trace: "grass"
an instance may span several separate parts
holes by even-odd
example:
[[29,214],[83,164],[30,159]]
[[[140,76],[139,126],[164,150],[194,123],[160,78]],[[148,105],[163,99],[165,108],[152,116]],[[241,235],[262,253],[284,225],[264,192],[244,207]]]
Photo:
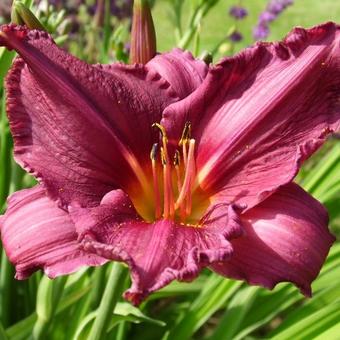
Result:
[[[340,7],[338,1],[330,0],[295,0],[295,4],[289,7],[281,14],[276,22],[271,27],[271,34],[268,40],[280,40],[295,26],[309,27],[327,21],[336,21],[340,22]],[[238,1],[220,0],[214,9],[212,9],[202,23],[201,45],[208,51],[213,49],[216,43],[225,37],[229,29],[234,23],[233,19],[228,15],[228,10],[230,6],[238,3]],[[159,51],[171,50],[176,44],[173,32],[173,26],[171,22],[171,15],[170,0],[157,0],[153,11],[158,39],[158,47]],[[243,0],[242,4],[248,9],[249,13],[248,17],[238,23],[238,28],[244,36],[244,40],[236,46],[238,50],[253,43],[250,27],[256,25],[257,19],[262,10],[266,7],[267,0]],[[185,14],[189,14],[191,10],[191,0],[184,0]]]

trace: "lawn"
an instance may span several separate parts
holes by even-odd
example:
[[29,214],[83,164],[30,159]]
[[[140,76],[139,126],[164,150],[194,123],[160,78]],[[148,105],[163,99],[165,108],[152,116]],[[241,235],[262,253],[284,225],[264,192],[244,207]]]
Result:
[[[276,40],[280,39],[295,26],[309,27],[327,21],[340,21],[340,6],[338,1],[332,0],[296,0],[294,5],[287,8],[273,25],[271,26],[272,32],[268,40]],[[201,31],[201,45],[206,51],[214,48],[215,44],[226,36],[230,26],[234,24],[234,20],[228,14],[229,7],[238,1],[220,0],[203,21]],[[155,5],[154,12],[154,17],[158,39],[158,46],[160,51],[170,50],[175,44],[175,38],[173,32],[173,26],[170,19],[171,15],[170,0],[158,0]],[[244,0],[241,4],[249,10],[249,16],[240,22],[238,28],[243,34],[245,39],[237,45],[238,49],[253,43],[252,33],[251,35],[252,28],[256,23],[259,15],[264,8],[267,2],[266,0]],[[184,13],[190,13],[191,9],[191,1],[186,0],[185,5],[186,7]],[[183,17],[184,24],[187,17]]]

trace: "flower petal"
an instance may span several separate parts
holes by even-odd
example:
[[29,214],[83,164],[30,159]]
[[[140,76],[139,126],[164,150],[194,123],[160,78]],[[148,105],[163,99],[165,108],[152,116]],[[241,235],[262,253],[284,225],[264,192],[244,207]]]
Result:
[[245,213],[241,217],[245,230],[246,236],[231,241],[234,251],[232,259],[224,264],[213,264],[212,269],[218,273],[232,278],[246,280],[249,284],[260,285],[271,289],[279,282],[288,281],[293,283],[307,296],[311,295],[311,283],[317,276],[332,244],[335,239],[328,231],[328,216],[324,207],[296,184],[292,183],[281,188],[275,193],[257,206]]
[[93,66],[79,60],[59,48],[45,32],[33,31],[17,26],[8,25],[0,27],[0,44],[16,50],[22,58],[17,59],[7,79],[7,107],[12,133],[14,137],[16,160],[27,170],[34,173],[46,185],[49,195],[55,198],[60,198],[65,205],[74,200],[83,205],[97,204],[105,193],[118,186],[125,188],[132,179],[142,181],[141,163],[147,160],[152,144],[158,135],[151,127],[152,123],[160,120],[162,110],[170,103],[178,99],[167,81],[163,79],[154,71],[149,71],[141,65],[133,66],[116,65],[110,66]]
[[282,43],[258,43],[253,47],[247,49],[232,58],[227,58],[211,69],[203,84],[193,93],[185,99],[168,107],[163,114],[163,121],[172,142],[178,141],[186,120],[192,123],[192,135],[196,140],[198,177],[203,190],[216,193],[224,189],[223,196],[226,201],[248,204],[248,209],[267,197],[279,186],[290,182],[296,174],[302,162],[312,154],[324,141],[328,133],[339,128],[340,114],[340,29],[332,22],[306,30],[297,27],[288,35]]
[[221,205],[212,208],[203,221],[204,225],[200,227],[184,226],[169,220],[160,220],[150,224],[140,220],[124,192],[118,191],[112,196],[111,204],[107,198],[99,207],[90,209],[75,209],[71,214],[83,244],[84,250],[112,260],[125,261],[131,268],[132,286],[125,294],[126,298],[137,305],[152,292],[159,289],[175,279],[188,281],[194,279],[203,267],[217,261],[225,261],[229,259],[232,253],[232,249],[228,240],[241,235],[242,231],[238,217],[232,206]]
[[5,215],[1,217],[0,222],[1,234],[4,248],[9,259],[16,266],[16,279],[24,279],[38,269],[42,268],[49,277],[53,278],[57,276],[71,273],[83,266],[95,266],[103,264],[108,261],[96,255],[87,253],[80,249],[74,225],[68,214],[63,210],[57,207],[55,203],[46,196],[45,191],[42,187],[36,186],[35,188],[23,190],[15,193],[8,199],[8,208]]
[[160,54],[147,63],[147,67],[152,69],[159,73],[162,77],[168,81],[181,99],[185,98],[187,96],[200,86],[207,74],[208,70],[206,63],[198,59],[194,59],[191,53],[177,48],[168,53]]

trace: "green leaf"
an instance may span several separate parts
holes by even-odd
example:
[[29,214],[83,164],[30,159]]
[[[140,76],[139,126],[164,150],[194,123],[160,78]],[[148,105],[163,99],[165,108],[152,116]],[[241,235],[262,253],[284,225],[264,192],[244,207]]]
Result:
[[37,319],[33,329],[33,335],[35,339],[42,339],[46,338],[48,330],[51,326],[52,321],[58,304],[64,288],[67,278],[66,276],[51,280],[47,276],[43,276],[40,282],[37,295],[36,310],[37,315]]
[[0,90],[3,86],[4,78],[6,75],[10,67],[15,54],[15,52],[13,51],[9,51],[5,48],[4,47],[0,47]]
[[54,281],[53,281],[46,276],[43,276],[40,282],[38,290],[37,297],[36,311],[38,318],[46,321],[49,320],[52,314],[53,306],[52,308],[53,289]]
[[241,282],[229,280],[212,274],[206,284],[206,285],[201,293],[194,301],[188,310],[185,311],[185,314],[180,317],[175,326],[170,332],[169,339],[186,339],[191,337],[208,319],[226,303],[242,284]]
[[205,285],[207,280],[206,276],[200,275],[202,276],[198,277],[195,281],[189,283],[183,282],[173,281],[172,283],[158,291],[152,294],[148,299],[148,301],[161,298],[174,296],[178,296],[190,294],[196,294],[202,291],[202,290]]
[[8,337],[3,326],[1,320],[0,323],[0,339],[3,340],[8,340]]
[[[24,339],[26,340],[32,332],[34,325],[37,320],[37,314],[33,313],[28,317],[21,320],[7,329],[6,331],[11,340],[12,339],[19,340]],[[84,287],[80,289],[77,285],[75,290],[69,292],[63,296],[57,308],[56,315],[60,314],[68,308],[76,304],[83,297],[90,291],[91,287],[89,284]],[[79,277],[78,273],[76,274],[72,275],[68,278]]]
[[250,286],[242,288],[236,293],[230,302],[225,310],[224,315],[219,321],[219,324],[212,336],[208,339],[213,340],[232,339],[239,329],[240,325],[246,314],[254,303],[256,297],[260,291],[259,287]]
[[[128,303],[122,302],[118,302],[115,308],[112,316],[110,320],[110,324],[107,331],[109,331],[120,322],[127,321],[138,324],[144,322],[150,323],[159,326],[165,326],[165,323],[163,321],[151,318],[147,316],[143,313],[137,308]],[[73,340],[83,340],[87,339],[93,323],[98,314],[98,310],[96,310],[87,315],[82,321],[79,325],[76,333]]]
[[34,313],[28,317],[24,319],[21,320],[5,330],[9,338],[13,340],[26,340],[32,332],[33,327],[36,320],[36,314]]
[[330,144],[330,149],[323,155],[322,159],[318,161],[312,171],[309,172],[304,178],[302,182],[303,187],[308,191],[315,197],[321,201],[321,202],[325,202],[335,197],[340,198],[340,175],[339,177],[340,169],[340,143],[336,141]]
[[323,332],[336,325],[339,325],[340,311],[340,301],[327,305],[323,308],[297,322],[286,328],[271,338],[273,340],[286,340],[297,339],[301,340],[308,339],[313,339],[318,336]]

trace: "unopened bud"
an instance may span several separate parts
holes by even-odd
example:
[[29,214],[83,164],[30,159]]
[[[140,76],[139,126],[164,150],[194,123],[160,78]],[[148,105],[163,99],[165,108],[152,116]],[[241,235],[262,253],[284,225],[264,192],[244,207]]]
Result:
[[155,30],[151,13],[150,7],[147,0],[135,0],[133,10],[133,18],[131,34],[130,62],[131,63],[138,63],[145,64],[155,56],[156,52],[156,37]]
[[211,64],[213,62],[213,58],[212,54],[207,51],[204,51],[200,57],[200,59],[204,61],[207,65]]
[[11,10],[11,22],[18,25],[24,25],[24,23],[17,11],[14,5],[14,2]]
[[30,29],[46,30],[42,24],[40,22],[30,10],[29,8],[19,1],[14,1],[12,9],[11,18],[13,23],[20,24],[20,25],[24,24]]

